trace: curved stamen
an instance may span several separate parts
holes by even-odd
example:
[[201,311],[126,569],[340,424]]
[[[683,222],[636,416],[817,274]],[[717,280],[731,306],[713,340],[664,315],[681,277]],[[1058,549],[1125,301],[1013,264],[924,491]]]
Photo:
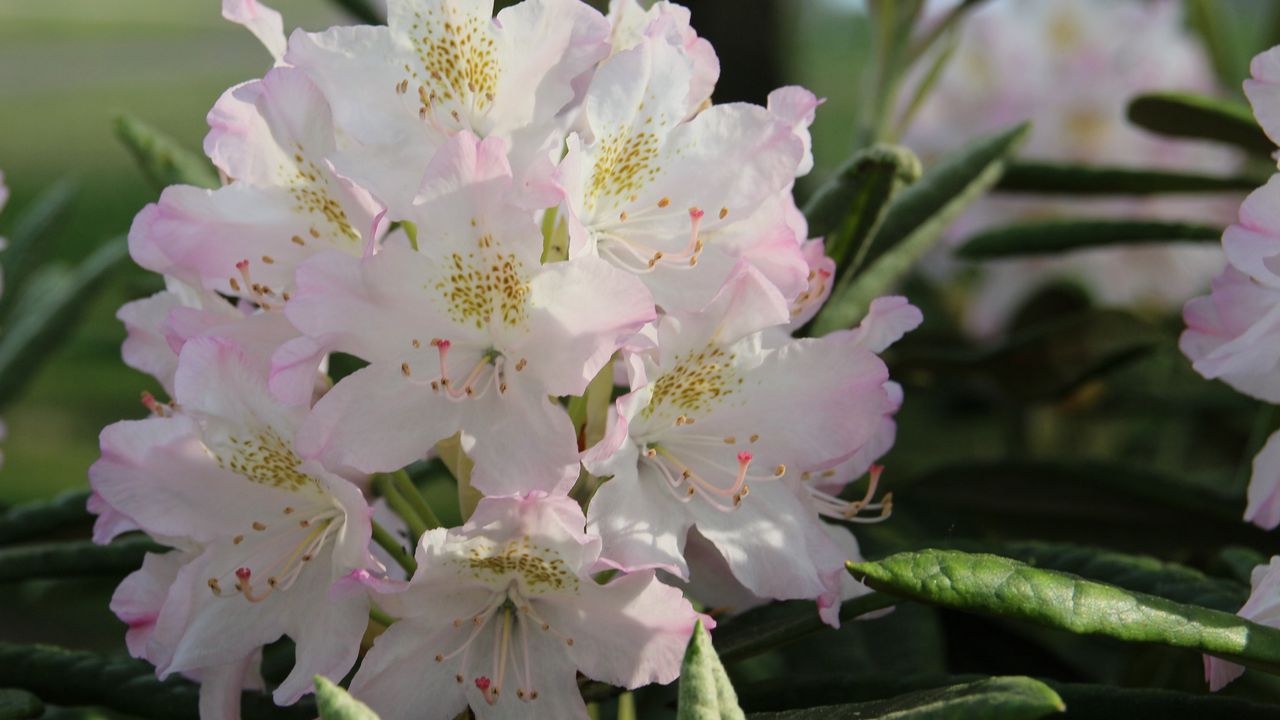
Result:
[[[874,464],[869,470],[869,481],[867,491],[862,499],[854,501],[847,501],[817,489],[810,485],[806,486],[820,514],[824,516],[851,522],[867,524],[884,521],[891,516],[893,503],[892,493],[886,493],[880,502],[872,502],[884,467]],[[860,516],[864,510],[880,511],[876,516]]]

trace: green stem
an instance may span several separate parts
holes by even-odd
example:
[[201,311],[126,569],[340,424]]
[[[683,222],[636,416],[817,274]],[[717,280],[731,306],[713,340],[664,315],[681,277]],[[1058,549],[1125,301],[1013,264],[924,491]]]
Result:
[[389,474],[395,487],[407,501],[428,530],[442,527],[442,523],[418,488],[414,483],[406,471],[404,469]]
[[617,712],[617,720],[636,720],[637,716],[634,695],[630,692],[624,692],[618,697]]
[[391,510],[403,520],[411,535],[412,544],[416,546],[418,540],[427,530],[426,524],[410,503],[399,491],[395,485],[391,475],[380,473],[374,476],[374,485],[378,494],[385,499]]
[[370,619],[386,627],[390,627],[397,620],[381,609],[371,606],[369,610],[369,615]]
[[409,554],[392,533],[375,521],[371,521],[372,525],[372,539],[387,552],[410,576],[416,572],[417,564],[413,557]]

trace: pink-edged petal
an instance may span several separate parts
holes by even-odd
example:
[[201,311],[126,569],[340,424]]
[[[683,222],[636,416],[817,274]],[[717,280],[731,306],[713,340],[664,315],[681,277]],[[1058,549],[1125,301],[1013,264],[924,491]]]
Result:
[[[336,468],[349,467],[364,472],[393,471],[425,456],[435,443],[457,432],[460,422],[460,406],[442,398],[425,385],[415,385],[402,375],[400,368],[377,364],[359,370],[343,379],[319,401],[298,431],[296,445],[302,457],[320,459],[326,466]],[[377,408],[377,412],[367,412],[368,408]]]
[[787,329],[793,331],[800,328],[811,320],[826,302],[834,285],[836,266],[834,260],[825,255],[825,247],[823,239],[813,239],[803,243],[801,250],[808,267],[806,288],[793,300],[790,311],[792,317]]
[[147,645],[170,588],[173,584],[183,564],[191,558],[181,551],[171,551],[163,554],[146,553],[141,568],[127,576],[116,589],[110,601],[110,610],[128,626],[125,639],[130,655],[137,658],[145,658]]
[[291,672],[272,694],[278,705],[289,705],[313,690],[316,675],[324,676],[338,683],[353,666],[359,654],[360,644],[368,623],[370,602],[367,593],[350,593],[336,598],[329,590],[336,578],[321,572],[306,573],[285,595],[293,607],[283,618],[285,631],[296,642],[295,663]]
[[739,262],[735,269],[706,307],[696,313],[680,314],[678,322],[663,321],[658,324],[658,348],[667,366],[672,359],[710,343],[726,345],[766,328],[786,323],[789,317],[789,310],[785,299],[777,289],[761,272],[745,262]]
[[1274,529],[1280,525],[1280,432],[1272,434],[1253,461],[1252,472],[1247,494],[1248,501],[1244,519],[1268,530]]
[[[294,196],[285,188],[257,188],[235,183],[214,191],[186,186],[171,186],[162,193],[159,203],[145,207],[137,216],[129,234],[130,253],[145,268],[229,295],[279,303],[292,286],[294,268],[313,253],[311,249],[290,239],[297,238],[305,242],[327,242],[359,252],[359,235],[349,223],[316,222],[309,214],[296,213]],[[248,281],[237,264],[247,262]],[[255,293],[253,284],[269,291]],[[312,236],[313,230],[323,241]]]
[[155,378],[171,397],[173,392],[173,379],[177,364],[177,355],[169,345],[163,333],[164,325],[171,311],[182,306],[182,301],[176,294],[164,291],[143,299],[126,303],[117,311],[116,316],[125,326],[128,334],[122,346],[122,353],[125,364]]
[[794,132],[802,142],[803,154],[796,171],[796,177],[806,175],[812,168],[814,163],[811,149],[812,145],[809,129],[816,117],[816,108],[824,102],[818,98],[810,91],[800,86],[788,86],[772,91],[767,98],[767,109]]
[[[107,504],[134,521],[147,532],[162,537],[185,537],[197,542],[205,542],[242,532],[242,518],[252,516],[259,508],[272,506],[276,497],[272,490],[217,467],[200,441],[197,427],[191,419],[179,416],[119,422],[104,429],[100,439],[102,455],[89,470],[91,487]],[[219,513],[204,512],[211,507],[223,508]],[[229,487],[239,488],[233,493],[228,492]]]
[[1272,48],[1254,57],[1250,66],[1251,77],[1243,82],[1244,91],[1250,102],[1255,116],[1265,132],[1275,143],[1280,144],[1280,48]]
[[584,257],[567,262],[551,264],[530,283],[532,312],[528,346],[517,351],[529,359],[531,372],[538,376],[549,395],[580,395],[591,380],[618,349],[644,325],[655,318],[655,309],[649,292],[636,278],[597,258]]
[[589,678],[632,689],[650,683],[669,683],[678,676],[684,651],[699,616],[684,598],[681,591],[657,581],[653,570],[624,575],[605,585],[583,585],[577,602],[572,605],[535,602],[535,606],[544,618],[561,632],[575,638],[568,654]]
[[242,25],[252,33],[270,53],[274,61],[279,63],[285,52],[286,42],[283,30],[283,20],[280,13],[254,0],[222,0],[222,16],[229,21]]
[[93,542],[100,545],[109,543],[116,537],[123,533],[139,530],[138,525],[130,518],[109,505],[98,492],[91,492],[86,504],[86,509],[92,514],[96,515],[92,537]]
[[1277,369],[1280,365],[1280,291],[1255,282],[1233,267],[1229,267],[1213,281],[1211,296],[1191,299],[1184,308],[1183,315],[1187,328],[1180,338],[1180,349],[1191,360],[1196,371],[1208,378],[1221,379],[1241,392],[1270,402],[1280,402],[1280,384],[1277,380]]
[[[697,421],[718,434],[740,438],[756,437],[745,446],[763,469],[782,465],[791,471],[834,464],[851,456],[874,438],[884,418],[897,409],[884,388],[889,371],[878,357],[862,348],[852,332],[840,332],[817,339],[801,339],[770,352],[759,366],[743,374],[744,384],[735,391],[736,401],[722,403]],[[758,412],[743,411],[745,407],[766,409]]]
[[266,384],[269,355],[254,357],[233,340],[217,337],[199,337],[188,341],[181,352],[175,380],[175,398],[184,411],[200,415],[204,442],[214,441],[225,430],[233,434],[248,428],[270,427],[282,438],[289,438],[301,423],[306,409],[282,406],[271,397]]
[[919,309],[911,305],[906,297],[894,296],[875,298],[871,303],[866,316],[853,332],[857,345],[874,353],[880,353],[899,340],[908,332],[918,327],[923,321],[923,315]]
[[699,532],[717,548],[737,579],[752,593],[775,599],[816,599],[826,593],[831,572],[837,567],[843,571],[840,549],[825,534],[817,517],[784,481],[756,483],[748,497],[733,511],[721,511],[698,499],[689,503],[687,512],[693,514]]
[[[1249,599],[1236,615],[1270,627],[1280,627],[1280,556],[1273,556],[1268,564],[1255,567],[1251,576],[1251,591]],[[1244,668],[1236,664],[1207,655],[1204,659],[1206,680],[1210,686],[1210,690],[1215,692],[1242,675]]]
[[753,593],[734,577],[732,570],[718,550],[695,529],[690,531],[684,553],[689,566],[689,578],[687,582],[674,577],[675,584],[684,588],[688,596],[696,600],[710,612],[736,614],[768,603],[769,599]]

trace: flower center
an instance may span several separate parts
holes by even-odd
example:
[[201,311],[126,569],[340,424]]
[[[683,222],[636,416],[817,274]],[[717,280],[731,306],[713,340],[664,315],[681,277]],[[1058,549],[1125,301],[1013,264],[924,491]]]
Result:
[[227,469],[255,483],[295,492],[316,484],[311,477],[298,469],[301,461],[281,436],[272,428],[267,426],[251,437],[229,435],[224,446],[210,449],[220,467]]
[[[529,284],[525,281],[523,263],[516,255],[492,252],[479,254],[471,251],[464,256],[456,251],[445,258],[446,271],[433,287],[442,294],[450,319],[461,325],[472,325],[479,330],[497,323],[510,327],[521,326],[528,317]],[[492,235],[484,234],[477,240],[481,249],[489,249],[493,243]]]
[[[450,373],[449,355],[453,345],[449,339],[434,338],[427,344],[438,352],[438,373],[421,380],[415,377],[414,366],[411,361],[401,362],[401,374],[413,384],[429,384],[432,390],[452,400],[479,399],[485,396],[491,387],[500,395],[505,395],[508,389],[507,376],[507,358],[494,348],[484,350],[470,370],[456,376]],[[522,358],[513,364],[516,372],[523,371],[528,361]],[[410,343],[414,350],[422,350],[422,341],[413,338]]]
[[[507,589],[493,594],[478,612],[454,619],[452,625],[460,629],[469,625],[471,629],[459,645],[446,653],[435,654],[434,659],[439,664],[460,657],[455,680],[460,685],[466,683],[469,677],[486,701],[491,706],[500,701],[509,674],[517,685],[515,695],[520,701],[531,702],[539,699],[539,693],[534,684],[533,669],[529,647],[530,631],[550,634],[569,647],[573,646],[574,640],[558,631],[542,618],[512,583]],[[492,663],[488,668],[472,667],[472,652],[477,643],[486,642],[482,635],[487,631],[492,633]]]
[[[676,251],[663,251],[641,240],[646,234],[644,228],[646,221],[653,219],[647,213],[641,212],[631,215],[622,211],[616,223],[598,224],[592,228],[598,243],[599,254],[619,267],[638,274],[650,273],[660,266],[686,269],[696,267],[705,244],[700,232],[704,211],[694,206],[688,209],[690,220],[690,235],[685,247]],[[658,203],[659,208],[666,207],[670,200],[664,197]],[[723,207],[719,216],[723,218],[728,212]]]
[[[650,402],[641,412],[641,416],[647,419],[652,418],[655,414],[666,415],[678,410],[699,413],[709,411],[716,403],[734,392],[735,386],[742,383],[741,378],[737,378],[731,367],[736,355],[715,344],[710,344],[696,352],[692,351],[679,359],[673,367],[654,382]],[[686,413],[676,416],[676,425],[688,424],[693,422]]]

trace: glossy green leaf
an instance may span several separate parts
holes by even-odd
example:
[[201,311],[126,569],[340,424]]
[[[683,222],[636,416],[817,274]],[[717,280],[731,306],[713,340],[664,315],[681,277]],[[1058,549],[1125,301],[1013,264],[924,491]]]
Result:
[[62,528],[89,523],[93,519],[85,507],[90,493],[86,491],[67,491],[50,500],[27,503],[12,507],[0,515],[0,545],[28,540]]
[[322,676],[315,676],[316,704],[320,720],[378,720],[378,715],[368,708],[365,704],[354,698],[344,689]]
[[128,149],[151,186],[158,191],[170,185],[183,184],[206,188],[217,188],[220,184],[218,174],[210,162],[201,155],[188,150],[166,134],[128,114],[116,115],[114,123],[117,137]]
[[1066,707],[1057,693],[1043,682],[1026,677],[1013,676],[991,678],[963,684],[918,691],[887,699],[844,705],[830,705],[778,712],[753,714],[749,716],[754,720],[1037,720],[1063,711]]
[[1243,103],[1184,93],[1169,92],[1142,95],[1129,102],[1128,115],[1130,121],[1150,131],[1167,136],[1208,140],[1234,145],[1255,154],[1268,156],[1276,150],[1276,146],[1265,134],[1255,120],[1249,107]]
[[1010,618],[1083,635],[1099,635],[1130,642],[1155,643],[1205,653],[1268,672],[1280,672],[1280,630],[1253,623],[1226,612],[1180,603],[1059,572],[1040,569],[1008,558],[946,550],[925,550],[896,554],[878,562],[849,563],[849,570],[860,580],[880,591],[961,610]]
[[695,627],[683,660],[678,690],[677,720],[743,720],[744,715],[737,702],[737,696],[717,655],[708,632],[699,620]]
[[1179,193],[1247,192],[1265,184],[1265,178],[1246,176],[1218,176],[1162,170],[1149,170],[1120,167],[1069,164],[1038,161],[1022,160],[1009,163],[994,192],[1093,196],[1098,195],[1145,195]]
[[[829,627],[823,623],[813,602],[797,600],[771,603],[745,612],[724,622],[716,628],[713,638],[716,651],[723,662],[732,662],[748,658]],[[893,596],[877,593],[870,593],[846,601],[842,604],[840,615],[842,623],[862,615],[889,607],[898,601]]]
[[1211,577],[1193,568],[1147,556],[1129,554],[1066,543],[1025,541],[1004,543],[993,550],[1001,555],[1011,557],[1036,567],[1072,573],[1088,579],[1109,583],[1128,590],[1143,592],[1176,601],[1233,613],[1243,605],[1249,594],[1248,586],[1234,581]]
[[968,260],[985,260],[1058,254],[1071,251],[1143,244],[1193,241],[1198,242],[1218,242],[1224,229],[1216,226],[1172,221],[1149,220],[1072,218],[1021,222],[986,230],[968,239],[958,248],[957,255]]
[[18,213],[5,237],[8,246],[0,253],[0,270],[3,274],[3,292],[0,296],[0,317],[5,316],[6,312],[22,294],[22,289],[32,277],[34,269],[47,251],[51,233],[67,216],[71,206],[78,196],[79,182],[69,178],[65,178],[50,186]]
[[804,213],[809,225],[810,235],[825,237],[825,253],[836,262],[840,275],[857,268],[867,251],[867,242],[881,222],[891,199],[903,188],[915,182],[921,174],[920,160],[908,149],[900,146],[881,144],[859,151],[822,186],[816,192],[805,206]]
[[128,256],[125,238],[115,238],[97,249],[74,270],[68,271],[58,266],[47,266],[38,272],[15,305],[16,311],[0,338],[0,407],[13,399],[28,379],[39,369],[45,356],[70,333],[79,317],[88,306],[104,278]]
[[[0,687],[17,688],[33,693],[46,703],[61,706],[98,706],[140,718],[159,720],[198,720],[198,685],[176,676],[164,681],[157,680],[154,667],[143,661],[118,656],[106,657],[94,653],[44,645],[20,645],[0,642]],[[287,709],[276,706],[268,695],[258,692],[244,692],[241,701],[241,715],[244,720],[304,719],[315,717],[315,706],[307,699]]]
[[76,541],[20,545],[0,548],[0,583],[37,579],[90,576],[122,576],[139,568],[147,552],[165,552],[165,548],[144,537],[130,537],[118,540],[108,545],[97,545],[89,541]]
[[28,720],[41,717],[45,711],[44,705],[38,697],[26,691],[17,689],[0,688],[0,720]]
[[[1068,707],[1068,718],[1078,717],[1093,720],[1134,720],[1138,718],[1159,718],[1163,720],[1262,720],[1276,717],[1275,706],[1220,695],[1194,694],[1163,689],[1120,687],[1099,684],[1067,683],[1044,679],[1044,683],[1055,691]],[[790,708],[805,708],[880,700],[908,693],[983,680],[979,675],[947,675],[849,674],[842,671],[814,677],[785,678],[754,683],[741,694],[743,706],[751,713],[776,712]]]
[[894,199],[872,240],[863,269],[836,287],[827,303],[814,321],[814,335],[820,335],[838,329],[851,327],[862,319],[871,300],[889,290],[936,242],[959,214],[997,182],[1010,155],[1022,143],[1031,127],[1025,123],[1006,131],[981,139],[941,161],[917,182]]

